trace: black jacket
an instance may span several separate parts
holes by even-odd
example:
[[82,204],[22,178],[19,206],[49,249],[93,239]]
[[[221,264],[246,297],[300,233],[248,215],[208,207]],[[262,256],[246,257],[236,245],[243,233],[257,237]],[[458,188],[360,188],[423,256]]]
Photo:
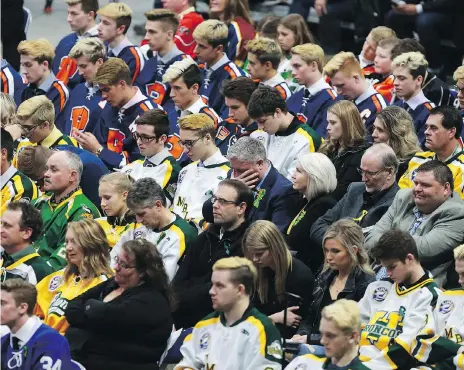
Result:
[[211,300],[209,293],[211,286],[212,267],[216,261],[222,258],[236,256],[243,256],[241,242],[244,234],[249,224],[245,222],[234,230],[225,232],[221,240],[220,235],[220,226],[212,225],[205,231],[199,235],[195,241],[187,250],[184,259],[180,265],[173,282],[177,306],[177,308],[173,315],[175,323],[177,329],[192,327],[201,319],[213,311]]
[[325,194],[315,198],[308,202],[306,198],[302,198],[301,210],[293,220],[286,231],[286,240],[290,249],[297,252],[297,258],[306,264],[315,275],[319,270],[323,261],[323,252],[321,247],[312,243],[310,237],[310,231],[313,224],[318,218],[323,216],[326,212],[334,207],[338,201],[330,194]]
[[363,144],[346,148],[341,152],[329,153],[328,155],[335,167],[337,175],[337,186],[335,190],[332,194],[338,202],[343,196],[344,196],[349,185],[354,182],[359,182],[363,179],[358,171],[358,167],[360,166],[361,159],[365,151],[370,146],[366,143]]
[[103,298],[119,287],[113,278],[96,286],[69,302],[65,314],[70,326],[66,333],[66,337],[70,344],[73,359],[82,363],[87,370],[95,370],[108,369],[117,370],[121,369],[148,370],[158,369],[157,363],[165,349],[173,324],[168,300],[150,284],[146,283],[126,290],[112,301],[103,302]]
[[[274,288],[275,280],[275,275],[269,268],[269,278],[267,302],[262,304],[257,293],[253,296],[253,303],[258,310],[268,316],[281,311],[286,307],[299,306],[300,308],[297,313],[302,314],[307,313],[312,300],[312,295],[314,280],[313,275],[308,267],[298,259],[293,258],[292,269],[288,271],[285,287],[286,295],[282,301],[278,301]],[[279,324],[276,324],[283,338],[290,338],[296,333],[296,329]],[[291,296],[294,295],[301,297],[301,301]]]
[[[326,293],[330,295],[329,288],[334,278],[338,275],[338,271],[328,269],[327,271],[322,271],[316,279],[315,286],[313,293],[313,303],[312,303],[307,316],[301,323],[297,333],[301,335],[307,335],[309,344],[311,334],[318,339],[319,333],[319,327],[321,316],[321,312],[324,307],[322,304],[323,298]],[[365,292],[368,285],[376,280],[374,274],[369,274],[356,267],[350,274],[346,282],[345,288],[339,293],[337,299],[345,298],[359,302],[364,295]]]

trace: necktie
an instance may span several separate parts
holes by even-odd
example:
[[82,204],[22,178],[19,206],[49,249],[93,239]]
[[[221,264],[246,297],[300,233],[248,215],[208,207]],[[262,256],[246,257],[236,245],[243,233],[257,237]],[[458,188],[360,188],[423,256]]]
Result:
[[110,57],[115,57],[115,55],[111,49],[110,51],[109,51],[107,56]]
[[18,351],[20,348],[20,339],[14,336],[12,336],[12,346],[13,350]]
[[309,99],[311,95],[310,91],[308,91],[310,90],[305,88],[304,94],[304,98],[307,99]]
[[409,114],[412,110],[410,106],[405,102],[404,102],[403,107]]

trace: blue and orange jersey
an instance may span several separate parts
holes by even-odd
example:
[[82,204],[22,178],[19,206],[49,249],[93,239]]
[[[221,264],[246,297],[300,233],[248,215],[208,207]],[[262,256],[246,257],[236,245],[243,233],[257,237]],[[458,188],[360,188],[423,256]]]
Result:
[[375,90],[371,85],[362,95],[357,98],[354,102],[360,113],[362,119],[365,125],[367,132],[370,134],[372,131],[373,122],[374,122],[376,114],[383,109],[388,105],[382,95]]
[[224,108],[224,97],[219,92],[223,82],[226,80],[232,80],[241,76],[247,76],[247,74],[233,62],[224,54],[224,55],[215,65],[210,68],[205,64],[201,64],[200,67],[202,72],[203,82],[201,87],[199,93],[210,107],[220,114]]
[[68,100],[70,95],[69,90],[65,84],[61,80],[57,80],[52,83],[51,87],[48,91],[46,95],[53,103],[55,108],[55,115],[58,119],[59,116],[63,111]]
[[267,86],[270,86],[276,88],[281,96],[286,100],[287,100],[291,97],[292,93],[292,92],[286,81],[284,79],[278,72],[275,76],[268,80],[260,83]]
[[131,73],[132,78],[132,82],[134,83],[143,69],[145,65],[146,59],[139,47],[134,45],[126,38],[122,42],[113,48],[114,49],[108,48],[108,57],[116,57],[120,58],[125,61],[129,68]]
[[75,32],[68,35],[61,39],[55,50],[55,56],[53,60],[52,66],[52,70],[58,79],[65,83],[71,89],[83,81],[81,76],[78,74],[78,70],[76,62],[68,56],[72,48],[78,40],[77,32],[76,34]]
[[10,95],[14,98],[16,105],[18,105],[22,103],[21,96],[22,92],[26,85],[26,81],[5,59],[1,59],[1,92]]
[[242,67],[247,57],[247,52],[245,48],[247,41],[254,39],[256,36],[256,32],[253,26],[240,17],[235,17],[233,21],[229,22],[228,27],[228,43],[227,47],[225,51],[227,55],[230,60],[235,62],[238,66]]
[[146,97],[139,90],[136,97],[131,100],[135,102],[130,106],[118,107],[113,107],[105,102],[100,118],[93,131],[97,139],[104,148],[99,157],[110,170],[120,168],[133,161],[139,158],[140,156],[136,143],[133,139],[132,134],[135,130],[135,126],[134,121],[144,112],[155,108],[162,109],[154,100]]

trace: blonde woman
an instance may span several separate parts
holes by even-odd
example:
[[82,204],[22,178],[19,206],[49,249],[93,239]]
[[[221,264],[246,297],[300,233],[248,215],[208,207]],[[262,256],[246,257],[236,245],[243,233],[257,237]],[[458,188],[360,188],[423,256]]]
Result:
[[365,140],[366,130],[356,105],[350,101],[346,100],[342,100],[329,107],[327,111],[327,130],[328,134],[327,139],[320,147],[319,152],[327,155],[333,163],[337,172],[337,187],[334,192],[334,196],[338,201],[343,197],[346,192],[348,186],[353,182],[361,182],[361,176],[358,171],[363,153],[369,147]]
[[[243,240],[243,254],[254,263],[258,270],[257,289],[253,301],[259,311],[269,316],[279,329],[282,335],[290,336],[294,334],[301,321],[301,313],[307,312],[312,298],[313,276],[310,269],[299,260],[292,256],[284,239],[278,228],[271,221],[259,220],[254,223],[246,230]],[[284,326],[284,312],[287,308],[287,322]]]
[[105,232],[108,240],[109,245],[112,249],[123,234],[130,228],[135,226],[136,221],[135,217],[130,211],[126,203],[127,194],[131,188],[134,181],[128,174],[117,172],[104,175],[99,182],[99,194],[101,201],[101,208],[106,216],[96,219]]
[[327,156],[321,153],[311,153],[301,156],[298,160],[295,171],[292,176],[293,189],[297,190],[302,196],[302,200],[301,209],[292,221],[286,231],[285,238],[291,250],[297,251],[297,257],[309,267],[314,274],[320,269],[323,261],[323,254],[319,244],[318,246],[312,244],[310,238],[310,231],[313,224],[318,218],[323,216],[328,210],[333,208],[337,202],[331,193],[336,189],[337,183],[336,171],[334,165]]
[[313,301],[305,319],[300,326],[297,333],[292,339],[301,343],[320,344],[320,338],[319,327],[321,319],[321,310],[326,306],[341,298],[351,299],[359,302],[363,296],[368,285],[375,280],[375,275],[370,267],[367,253],[364,247],[364,239],[362,228],[350,219],[341,219],[330,226],[324,236],[323,243],[323,248],[325,260],[323,269],[316,279],[315,287],[313,293]]
[[418,138],[414,128],[413,120],[410,114],[403,108],[391,105],[385,108],[378,113],[373,124],[373,131],[372,136],[374,144],[385,143],[391,147],[395,153],[399,162],[399,166],[397,174],[397,180],[399,180],[406,170],[412,157],[417,153],[422,151],[419,145]]
[[75,222],[69,222],[65,239],[65,249],[67,265],[64,269],[56,272],[43,279],[37,286],[38,296],[35,314],[42,319],[44,323],[64,334],[69,326],[65,316],[65,312],[68,302],[91,288],[107,280],[112,274],[110,267],[109,245],[105,233],[101,227],[95,220],[85,219]]

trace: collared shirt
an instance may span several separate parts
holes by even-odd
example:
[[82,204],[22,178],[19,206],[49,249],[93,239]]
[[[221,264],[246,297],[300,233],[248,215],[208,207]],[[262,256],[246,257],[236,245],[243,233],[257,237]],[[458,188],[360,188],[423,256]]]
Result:
[[38,143],[38,145],[41,145],[47,148],[50,148],[63,134],[55,125],[53,129],[51,132],[42,142]]
[[255,188],[258,190],[259,189],[260,189],[263,183],[268,175],[270,171],[272,166],[269,162],[270,161],[267,161],[268,165],[268,168],[266,172],[263,177],[256,186]]
[[222,66],[230,61],[226,54],[224,53],[222,57],[213,65],[211,66],[207,66],[207,68],[212,69],[210,70],[214,71],[218,69]]
[[7,171],[5,171],[5,173],[0,176],[0,183],[2,189],[14,175],[17,171],[17,169],[13,166],[11,164]]
[[365,100],[369,98],[371,96],[375,94],[377,94],[377,92],[374,88],[373,86],[369,86],[367,90],[362,94],[354,101],[356,105],[360,104],[361,103]]
[[98,36],[98,25],[95,25],[95,26],[86,31],[81,35],[78,35],[78,39],[90,37],[94,37]]
[[25,248],[24,249],[12,254],[7,254],[4,250],[2,257],[4,259],[3,263],[3,267],[6,267],[10,265],[24,257],[33,253],[36,253],[35,248],[33,248],[31,244]]
[[224,158],[222,154],[218,148],[215,153],[204,161],[199,160],[198,165],[200,167],[207,167],[209,166],[218,164],[223,162]]
[[169,51],[163,56],[162,56],[158,54],[158,59],[164,64],[168,63],[171,60],[178,55],[183,54],[177,47],[175,44],[172,49]]
[[52,72],[50,72],[50,73],[46,78],[38,87],[40,89],[44,91],[44,92],[48,92],[48,91],[51,87],[53,83],[53,82],[57,80],[55,74]]
[[13,337],[19,338],[19,345],[21,349],[31,338],[37,330],[42,324],[39,318],[35,316],[31,316],[25,323],[15,334],[11,333],[10,340],[10,344],[13,348]]
[[190,106],[186,109],[181,111],[181,117],[185,116],[186,115],[199,113],[200,109],[206,106],[206,105],[201,97],[197,97],[199,98]]
[[414,235],[421,224],[426,220],[427,216],[428,215],[425,215],[419,210],[417,206],[416,205],[413,209],[413,212],[415,217],[415,221],[411,227],[410,226],[409,233],[410,235]]
[[403,101],[413,110],[414,110],[420,105],[429,102],[429,101],[425,96],[423,93],[422,89],[417,95],[406,101],[407,100]]
[[261,81],[263,84],[269,86],[274,87],[279,84],[285,82],[286,82],[283,77],[279,74],[277,72],[277,74],[268,80],[266,81]]
[[135,45],[131,42],[129,40],[126,36],[119,44],[111,48],[111,46],[108,50],[108,54],[112,53],[113,55],[117,57],[122,50],[126,47],[128,46],[132,46]]
[[135,95],[125,104],[119,109],[119,111],[121,114],[125,112],[124,111],[133,106],[136,104],[137,104],[143,100],[147,99],[148,98],[144,95],[143,94],[138,87],[136,87],[137,91]]
[[[145,162],[148,162],[147,161],[155,165],[156,166],[160,165],[167,157],[171,156],[171,154],[167,148],[163,148],[160,152],[156,154],[151,157],[145,157]],[[145,165],[145,163],[144,162],[144,167]]]
[[328,88],[331,89],[331,86],[327,83],[323,77],[315,83],[309,87],[306,88],[306,90],[308,90],[310,94],[310,96],[314,96],[315,95],[321,91]]

